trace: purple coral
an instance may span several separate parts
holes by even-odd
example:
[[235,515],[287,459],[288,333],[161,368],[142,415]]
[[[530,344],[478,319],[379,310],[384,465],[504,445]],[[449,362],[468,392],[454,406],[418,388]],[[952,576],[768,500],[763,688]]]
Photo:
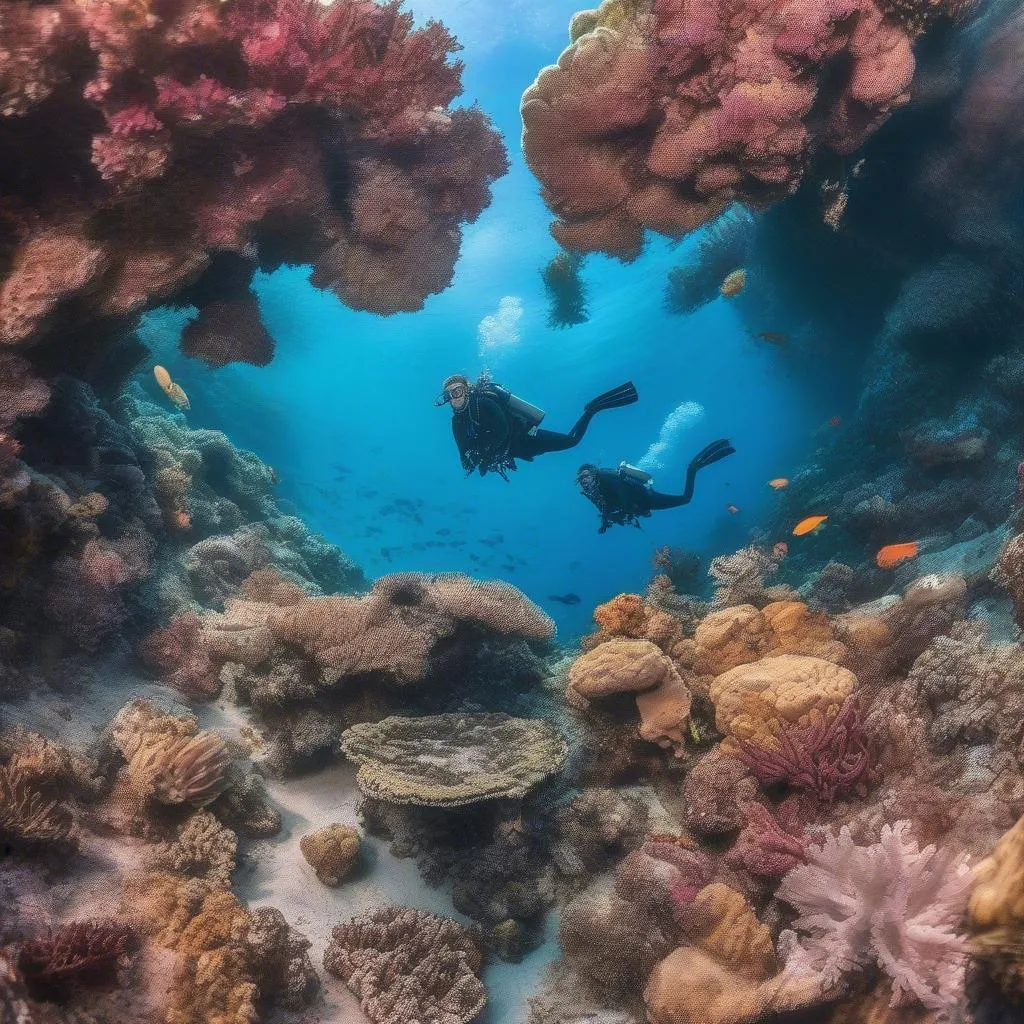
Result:
[[850,791],[863,781],[871,766],[871,756],[858,705],[849,698],[833,718],[816,714],[807,722],[781,728],[774,736],[778,747],[774,748],[739,739],[736,755],[763,784],[785,783],[792,787],[815,795],[825,804],[830,804],[838,794]]
[[758,878],[778,879],[797,866],[806,862],[806,852],[810,841],[806,838],[797,836],[786,830],[767,807],[758,803],[750,803],[745,809],[747,821],[736,842],[726,856],[726,863],[731,867],[744,870]]
[[819,974],[828,989],[841,985],[844,976],[876,963],[891,979],[893,1007],[916,999],[928,1009],[940,1010],[955,1005],[962,994],[966,961],[965,941],[954,931],[964,912],[972,880],[966,856],[928,846],[922,850],[908,835],[909,821],[882,826],[880,842],[864,847],[855,845],[847,827],[806,852],[808,864],[794,868],[783,878],[776,895],[799,911],[792,930],[783,932],[778,945],[790,972]]

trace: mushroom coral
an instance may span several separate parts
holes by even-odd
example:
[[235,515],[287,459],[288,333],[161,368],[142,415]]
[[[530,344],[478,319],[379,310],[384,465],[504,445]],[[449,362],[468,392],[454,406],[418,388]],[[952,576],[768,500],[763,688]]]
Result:
[[911,35],[900,23],[887,19],[873,0],[844,0],[822,5],[790,0],[740,4],[722,0],[697,4],[684,0],[646,0],[631,4],[610,0],[573,20],[572,42],[555,65],[543,69],[522,98],[523,151],[557,220],[551,230],[567,250],[605,252],[630,261],[640,253],[646,228],[677,239],[722,213],[734,200],[762,207],[797,190],[810,156],[819,148],[850,155],[906,100],[915,69]]
[[847,976],[876,964],[890,977],[892,1006],[913,999],[937,1011],[955,1006],[962,997],[966,962],[966,944],[956,930],[965,909],[972,882],[966,856],[928,846],[923,849],[908,834],[909,822],[883,825],[880,842],[867,846],[856,846],[847,826],[806,851],[807,864],[793,868],[783,879],[775,895],[799,911],[792,929],[780,936],[780,950],[791,973],[820,977],[825,990],[842,990]]
[[479,977],[484,959],[476,931],[425,911],[401,907],[386,907],[335,927],[324,954],[324,969],[339,978],[359,997],[361,1007],[374,1024],[409,1024],[414,1021],[433,1021],[439,1024],[470,1024],[486,1005],[486,993]]
[[0,344],[32,344],[48,336],[64,339],[82,318],[117,323],[167,299],[200,310],[185,339],[189,353],[217,365],[236,358],[265,364],[272,350],[250,284],[255,269],[311,262],[316,286],[330,288],[350,306],[385,314],[419,309],[427,296],[448,286],[460,247],[462,222],[474,221],[490,200],[489,184],[508,169],[504,146],[479,108],[450,109],[461,90],[461,64],[450,59],[458,44],[438,21],[417,30],[397,1],[342,0],[330,6],[287,0],[86,3],[56,0],[31,5],[5,0],[0,5],[0,24],[19,41],[0,85],[0,141],[14,160],[4,228],[9,255],[0,274]]

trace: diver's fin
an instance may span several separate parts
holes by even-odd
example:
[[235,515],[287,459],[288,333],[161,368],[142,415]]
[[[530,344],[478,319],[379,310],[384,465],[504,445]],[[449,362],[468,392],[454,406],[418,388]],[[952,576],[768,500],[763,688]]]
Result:
[[587,412],[594,412],[631,405],[638,401],[638,394],[633,383],[629,381],[594,398],[587,403],[586,408]]
[[723,439],[714,442],[706,447],[693,459],[692,464],[695,468],[703,468],[735,453],[735,449],[728,440]]

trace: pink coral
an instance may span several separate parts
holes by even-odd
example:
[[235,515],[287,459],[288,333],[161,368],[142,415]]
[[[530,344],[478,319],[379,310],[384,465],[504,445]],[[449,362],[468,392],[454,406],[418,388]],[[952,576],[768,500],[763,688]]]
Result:
[[726,856],[726,863],[732,867],[745,870],[756,877],[768,879],[778,879],[806,860],[806,851],[809,840],[795,835],[785,829],[767,807],[758,803],[750,803],[745,808],[747,823]]
[[[892,1006],[913,998],[932,1010],[953,1007],[961,996],[966,961],[965,944],[955,930],[964,912],[972,878],[965,857],[928,846],[922,850],[908,834],[909,822],[883,826],[880,843],[865,847],[855,845],[847,828],[807,851],[807,864],[795,868],[784,877],[776,895],[799,910],[794,929],[780,936],[780,948],[790,972],[820,974],[827,988],[840,987],[845,976],[877,962],[892,982]],[[800,944],[796,932],[807,936]]]
[[[256,265],[314,264],[316,281],[355,306],[381,313],[419,309],[427,296],[448,286],[460,244],[460,227],[488,204],[490,183],[508,169],[503,144],[479,109],[449,110],[461,90],[461,64],[451,58],[458,46],[444,27],[433,22],[418,30],[397,1],[342,0],[329,6],[304,0],[264,0],[88,3],[62,0],[27,7],[18,0],[0,0],[0,21],[26,42],[0,75],[0,97],[5,112],[23,113],[62,84],[45,114],[57,125],[78,124],[74,133],[8,119],[5,144],[17,156],[10,179],[32,184],[9,198],[29,207],[0,278],[0,342],[33,344],[72,325],[74,317],[125,317],[160,301],[177,299],[201,278],[205,300],[191,341],[213,364],[240,357],[266,363],[272,348],[263,329],[249,348],[221,328],[219,301],[238,300],[237,280],[225,281],[213,252],[231,252],[244,261],[250,279]],[[254,303],[244,306],[247,324],[258,320]]]
[[741,739],[735,740],[737,747],[736,755],[763,784],[784,782],[790,786],[813,794],[826,803],[831,803],[839,793],[850,791],[864,780],[871,766],[871,757],[857,702],[850,697],[833,717],[812,711],[808,721],[781,727],[774,734],[775,746],[769,746]]
[[564,247],[579,251],[602,251],[630,260],[640,252],[645,228],[678,238],[719,214],[736,200],[760,207],[797,189],[810,155],[822,146],[844,155],[857,149],[907,97],[914,69],[910,32],[886,18],[872,0],[780,0],[746,5],[720,0],[699,4],[684,0],[650,0],[633,4],[607,4],[574,20],[573,43],[554,67],[545,68],[523,98],[524,152],[557,219],[552,231]]
[[166,627],[155,631],[139,644],[139,654],[144,663],[163,679],[183,693],[190,696],[212,696],[219,687],[219,673],[201,641],[201,621],[195,613],[183,612],[173,618]]

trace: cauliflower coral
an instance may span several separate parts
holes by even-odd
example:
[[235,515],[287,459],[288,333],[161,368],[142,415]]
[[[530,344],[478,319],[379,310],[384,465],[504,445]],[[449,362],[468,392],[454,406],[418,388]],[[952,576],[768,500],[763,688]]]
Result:
[[796,867],[783,878],[776,895],[799,911],[793,929],[781,934],[778,946],[790,972],[820,975],[826,988],[837,988],[846,976],[876,964],[891,978],[893,1007],[917,1000],[931,1010],[954,1007],[962,993],[966,960],[964,940],[954,931],[964,912],[972,880],[965,856],[927,846],[922,850],[908,834],[909,821],[882,827],[880,842],[866,847],[854,845],[848,826],[807,851],[807,864]]

